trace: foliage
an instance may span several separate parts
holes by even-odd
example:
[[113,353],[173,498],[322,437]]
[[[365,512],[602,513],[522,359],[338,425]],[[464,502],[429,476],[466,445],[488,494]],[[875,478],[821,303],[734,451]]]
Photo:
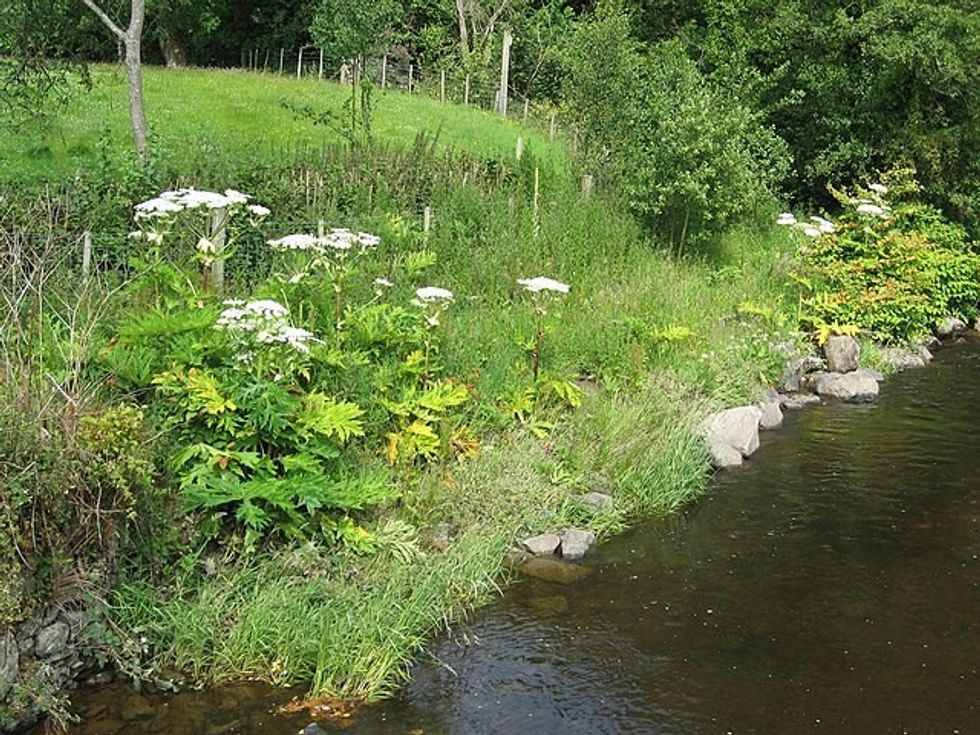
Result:
[[598,167],[610,184],[620,188],[629,208],[649,227],[682,249],[740,222],[752,221],[770,202],[789,165],[784,143],[763,125],[756,114],[710,84],[686,56],[680,43],[665,42],[646,51],[629,36],[629,16],[614,3],[601,3],[595,17],[579,24],[567,54],[565,99],[584,138],[586,167]]
[[338,59],[362,59],[372,52],[384,47],[398,14],[399,6],[395,0],[376,0],[368,3],[357,0],[319,0],[311,27],[311,34],[330,57]]
[[980,258],[963,228],[948,221],[938,210],[913,198],[918,188],[906,179],[893,185],[890,195],[897,200],[885,199],[888,188],[882,185],[859,189],[857,196],[837,193],[844,209],[832,232],[818,233],[801,250],[802,269],[798,278],[803,288],[802,320],[822,334],[847,333],[857,327],[881,341],[910,340],[930,332],[942,318],[952,314],[967,318],[976,316],[980,302]]

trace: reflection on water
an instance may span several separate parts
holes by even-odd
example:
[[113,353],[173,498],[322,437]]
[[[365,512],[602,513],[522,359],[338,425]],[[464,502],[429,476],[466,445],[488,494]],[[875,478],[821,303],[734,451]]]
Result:
[[[480,612],[466,625],[435,642],[404,692],[394,701],[364,711],[346,733],[402,733],[967,733],[980,731],[980,350],[976,344],[942,352],[933,367],[897,376],[886,383],[880,403],[868,406],[820,405],[789,417],[783,429],[764,437],[762,450],[743,469],[719,477],[710,496],[681,516],[648,525],[605,545],[589,560],[596,572],[581,584],[563,587],[531,579],[514,586],[501,602]],[[306,722],[267,715],[273,695],[239,690],[170,701],[162,729],[139,729],[131,722],[117,733],[294,733]],[[194,707],[227,714],[210,723],[179,718]],[[76,733],[104,733],[96,717]],[[104,704],[107,696],[95,693],[84,701]],[[107,706],[100,721],[120,720]]]

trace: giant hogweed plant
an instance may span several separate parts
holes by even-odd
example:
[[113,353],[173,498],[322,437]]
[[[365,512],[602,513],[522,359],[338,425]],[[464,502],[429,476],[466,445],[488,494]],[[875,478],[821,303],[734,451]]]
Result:
[[800,286],[800,321],[821,340],[831,334],[863,332],[880,341],[909,341],[931,331],[938,321],[952,313],[968,319],[977,315],[980,301],[980,258],[963,228],[947,220],[938,210],[915,199],[919,189],[910,170],[892,172],[885,183],[872,183],[852,193],[833,191],[843,210],[835,222],[817,216],[800,222],[790,213],[781,214],[776,223],[800,231],[806,238],[800,249],[800,268],[795,277]]

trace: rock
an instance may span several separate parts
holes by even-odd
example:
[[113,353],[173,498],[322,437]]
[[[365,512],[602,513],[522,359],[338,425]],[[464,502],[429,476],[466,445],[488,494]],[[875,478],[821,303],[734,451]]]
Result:
[[802,359],[797,358],[788,361],[785,365],[778,386],[779,391],[786,393],[798,392],[800,390],[803,371],[802,367],[803,363]]
[[972,326],[973,331],[978,332],[980,332],[980,318],[977,318],[974,322]]
[[812,376],[815,391],[821,396],[834,398],[851,402],[872,402],[879,394],[878,380],[872,371],[858,370],[846,374],[836,373],[818,373]]
[[590,575],[592,571],[591,567],[574,564],[551,557],[534,557],[518,568],[520,572],[532,577],[560,584],[570,584],[578,581]]
[[714,443],[709,446],[709,453],[712,466],[718,469],[727,469],[732,467],[739,466],[743,463],[743,458],[741,452],[726,444],[722,443]]
[[937,325],[935,329],[935,335],[941,339],[948,339],[962,334],[966,329],[966,324],[957,317],[949,316]]
[[507,551],[504,554],[503,562],[505,567],[513,569],[519,566],[528,560],[531,556],[524,548],[512,548]]
[[923,347],[930,351],[934,351],[942,347],[942,342],[938,338],[933,335],[929,335],[928,337],[924,338],[923,343]]
[[614,503],[613,497],[607,494],[593,491],[584,494],[573,496],[571,500],[594,513],[612,508]]
[[780,405],[780,399],[777,395],[775,399],[767,401],[760,405],[761,415],[759,425],[760,429],[767,430],[771,430],[777,428],[782,425],[783,419],[783,414]]
[[856,370],[859,364],[860,346],[858,342],[854,337],[845,335],[833,335],[824,343],[823,350],[826,357],[828,371],[836,373],[846,373]]
[[804,408],[805,406],[821,402],[820,397],[814,394],[798,393],[797,394],[785,395],[781,397],[781,406],[787,410],[796,410]]
[[717,445],[726,445],[733,448],[745,457],[750,456],[759,447],[759,424],[762,412],[757,406],[741,406],[714,413],[705,418],[701,425],[701,431],[713,453]]
[[298,735],[326,735],[326,732],[316,723],[314,722],[309,724],[298,732]]
[[925,366],[927,361],[914,350],[905,348],[895,347],[888,347],[881,350],[882,359],[897,372],[923,367]]
[[594,544],[596,538],[594,533],[584,530],[575,528],[571,528],[564,532],[561,537],[561,547],[560,549],[562,558],[569,560],[574,560],[581,559],[591,548]]
[[528,551],[536,556],[542,556],[551,555],[555,553],[561,543],[561,539],[558,535],[551,533],[546,533],[522,540],[522,544]]
[[37,634],[35,640],[35,655],[38,659],[53,658],[59,657],[65,653],[70,635],[70,629],[68,623],[57,621],[41,629]]
[[17,679],[19,672],[19,651],[16,640],[12,632],[9,629],[0,641],[0,702],[2,702]]
[[825,370],[827,365],[825,360],[815,355],[811,355],[802,359],[801,364],[802,373],[807,374]]

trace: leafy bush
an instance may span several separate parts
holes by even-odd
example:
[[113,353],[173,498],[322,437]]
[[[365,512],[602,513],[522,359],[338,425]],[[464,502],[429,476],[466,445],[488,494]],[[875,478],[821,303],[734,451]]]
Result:
[[666,42],[646,50],[630,37],[629,17],[613,3],[603,3],[592,20],[580,24],[566,56],[568,71],[564,95],[583,136],[585,165],[599,169],[613,186],[621,187],[629,207],[645,224],[679,248],[725,230],[734,223],[752,221],[769,202],[788,168],[789,159],[784,142],[760,123],[757,115],[709,84],[678,42]]
[[802,266],[799,278],[804,290],[802,320],[815,328],[836,331],[853,325],[884,341],[913,339],[931,331],[939,320],[952,314],[967,318],[977,315],[980,301],[980,258],[962,227],[950,222],[937,210],[910,197],[918,191],[913,182],[899,180],[890,191],[895,203],[886,198],[890,188],[877,183],[859,190],[856,196],[836,193],[844,209],[836,223],[817,226],[818,217],[803,226],[812,239],[801,250]]

